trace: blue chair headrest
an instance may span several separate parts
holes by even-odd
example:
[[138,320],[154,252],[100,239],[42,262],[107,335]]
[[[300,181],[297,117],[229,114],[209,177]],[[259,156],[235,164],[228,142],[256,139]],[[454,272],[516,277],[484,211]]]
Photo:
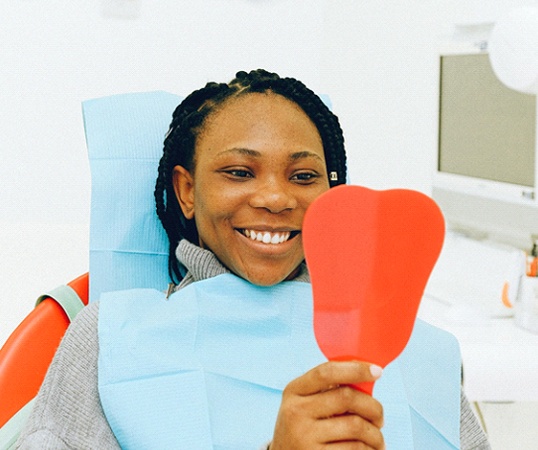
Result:
[[179,96],[160,91],[156,92],[125,94],[90,100],[83,102],[83,116],[91,171],[92,189],[90,231],[90,301],[97,300],[102,292],[143,287],[165,290],[169,282],[168,271],[168,240],[155,212],[154,189],[158,171],[158,164],[162,155],[164,138],[172,118],[172,113],[181,100]]

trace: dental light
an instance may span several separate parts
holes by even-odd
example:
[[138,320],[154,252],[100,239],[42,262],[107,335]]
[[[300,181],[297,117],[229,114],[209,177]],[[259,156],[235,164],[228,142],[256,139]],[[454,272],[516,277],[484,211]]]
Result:
[[490,61],[495,74],[501,82],[510,88],[524,93],[533,94],[538,94],[538,7],[528,7],[516,8],[496,23],[492,31],[489,42],[489,49]]

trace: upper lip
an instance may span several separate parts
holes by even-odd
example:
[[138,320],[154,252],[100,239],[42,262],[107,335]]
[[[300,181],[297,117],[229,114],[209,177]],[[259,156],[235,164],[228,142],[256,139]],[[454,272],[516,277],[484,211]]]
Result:
[[236,228],[236,229],[243,230],[251,230],[263,232],[269,232],[273,233],[286,232],[300,231],[300,228],[296,228],[287,226],[281,227],[276,227],[264,225],[247,225],[249,226],[237,227]]

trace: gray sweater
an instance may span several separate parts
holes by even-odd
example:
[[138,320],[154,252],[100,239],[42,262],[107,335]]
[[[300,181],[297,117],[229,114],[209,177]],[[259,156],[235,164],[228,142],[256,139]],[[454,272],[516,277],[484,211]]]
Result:
[[[118,444],[102,410],[97,387],[98,335],[98,315],[99,303],[95,302],[86,307],[76,318],[66,333],[52,363],[39,393],[31,416],[17,443],[17,449],[55,449],[59,450],[76,449],[120,449]],[[228,272],[211,252],[202,249],[183,240],[178,247],[177,256],[189,271],[177,290],[191,283]],[[461,449],[490,450],[487,439],[462,391],[461,400]],[[296,281],[310,281],[304,265]]]

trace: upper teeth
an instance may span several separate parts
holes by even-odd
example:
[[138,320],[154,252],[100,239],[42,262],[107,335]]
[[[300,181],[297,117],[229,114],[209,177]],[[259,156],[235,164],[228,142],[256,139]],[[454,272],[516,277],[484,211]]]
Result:
[[262,231],[248,230],[246,229],[242,231],[246,236],[251,238],[253,240],[261,242],[268,244],[277,244],[282,243],[288,240],[290,236],[290,232],[273,233],[266,231]]

